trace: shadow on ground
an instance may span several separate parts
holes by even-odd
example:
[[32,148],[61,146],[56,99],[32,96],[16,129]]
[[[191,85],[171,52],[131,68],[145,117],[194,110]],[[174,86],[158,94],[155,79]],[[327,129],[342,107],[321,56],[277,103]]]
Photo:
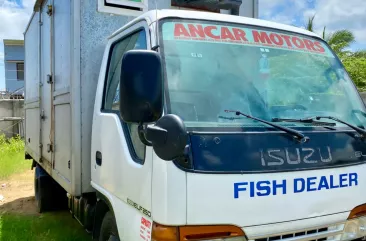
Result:
[[23,197],[0,205],[0,241],[92,241],[91,235],[87,233],[79,223],[74,219],[73,219],[69,211],[60,211],[41,214],[37,213],[36,209],[34,196],[27,197]]
[[32,215],[36,215],[38,214],[36,208],[35,200],[34,196],[29,196],[31,197],[26,197],[17,199],[13,201],[0,205],[0,215],[5,214],[3,213],[21,214]]

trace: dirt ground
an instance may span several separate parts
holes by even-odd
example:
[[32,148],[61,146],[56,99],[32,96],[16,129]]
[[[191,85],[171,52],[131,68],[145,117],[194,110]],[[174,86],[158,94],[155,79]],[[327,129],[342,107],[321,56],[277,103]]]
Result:
[[13,176],[7,180],[3,181],[0,180],[0,214],[5,213],[12,213],[29,214],[38,215],[35,204],[33,179],[34,177],[34,170],[27,170],[26,172],[19,174]]

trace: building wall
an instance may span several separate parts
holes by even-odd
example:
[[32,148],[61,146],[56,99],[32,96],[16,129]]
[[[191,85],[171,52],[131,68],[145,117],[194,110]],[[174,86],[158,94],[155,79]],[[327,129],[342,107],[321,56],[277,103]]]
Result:
[[14,62],[5,62],[5,86],[7,91],[12,92],[13,92],[18,89],[23,87],[24,85],[24,80],[18,80],[17,78],[17,74],[16,63]]
[[7,91],[12,92],[24,86],[24,80],[19,80],[17,79],[17,75],[16,62],[23,62],[24,64],[24,46],[18,45],[5,45],[4,47],[4,51],[5,73],[5,87]]
[[24,61],[24,46],[18,45],[5,45],[4,48],[4,57],[5,61]]

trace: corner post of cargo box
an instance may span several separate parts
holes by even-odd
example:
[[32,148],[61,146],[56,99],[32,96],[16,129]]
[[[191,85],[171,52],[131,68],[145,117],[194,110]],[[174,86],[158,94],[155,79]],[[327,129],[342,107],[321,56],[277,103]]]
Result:
[[42,30],[41,30],[43,22],[42,19],[41,4],[43,4],[39,1],[38,0],[35,4],[34,8],[34,12],[38,14],[39,15],[38,22],[38,80],[39,78],[38,87],[38,94],[39,114],[39,156],[38,160],[41,164],[42,162],[42,153],[43,149],[42,136],[42,121],[44,117],[42,111],[43,106],[42,103],[42,86],[43,88],[42,78],[41,73],[42,75],[42,56],[41,58],[42,52]]
[[53,170],[55,167],[55,114],[54,97],[55,85],[55,75],[54,77],[55,69],[55,54],[54,42],[55,44],[54,35],[54,0],[48,0],[51,2],[50,3],[47,7],[47,15],[49,16],[50,20],[50,73],[48,77],[48,84],[50,84],[50,88],[51,114],[51,119],[50,126],[51,124],[50,133],[50,146],[49,148],[52,154],[51,158],[52,168]]
[[71,185],[72,195],[77,196],[81,195],[82,191],[82,162],[81,151],[82,153],[81,136],[82,131],[81,124],[81,83],[80,60],[81,60],[80,47],[81,10],[81,5],[80,1],[72,1],[71,10],[71,23],[72,27],[71,36],[71,79],[70,83],[71,87],[71,122],[71,136],[72,134],[71,143],[71,151]]

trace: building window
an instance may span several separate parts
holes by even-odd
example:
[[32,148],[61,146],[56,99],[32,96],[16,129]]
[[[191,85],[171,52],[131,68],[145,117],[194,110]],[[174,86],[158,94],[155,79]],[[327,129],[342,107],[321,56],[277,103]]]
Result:
[[18,63],[16,64],[17,76],[17,80],[19,81],[23,81],[24,79],[24,63]]

